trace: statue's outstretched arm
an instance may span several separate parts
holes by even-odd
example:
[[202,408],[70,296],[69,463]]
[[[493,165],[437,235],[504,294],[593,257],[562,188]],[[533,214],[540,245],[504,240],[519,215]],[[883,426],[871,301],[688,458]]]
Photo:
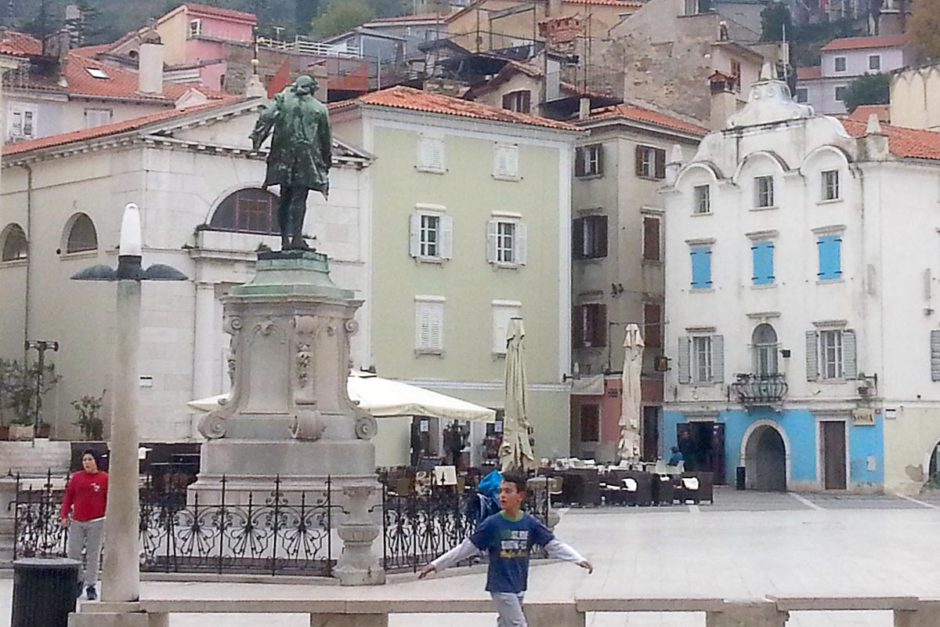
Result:
[[258,150],[262,144],[270,134],[279,113],[278,102],[280,101],[276,98],[262,111],[250,136],[254,150]]

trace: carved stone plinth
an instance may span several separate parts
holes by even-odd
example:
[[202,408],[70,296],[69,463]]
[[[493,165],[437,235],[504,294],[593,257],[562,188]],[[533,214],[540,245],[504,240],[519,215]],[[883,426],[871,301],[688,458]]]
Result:
[[346,501],[346,515],[338,528],[338,533],[344,544],[343,552],[338,560],[335,572],[342,585],[363,585],[380,584],[385,582],[385,573],[371,549],[373,543],[381,531],[381,526],[374,523],[368,511],[373,498],[379,488],[377,484],[344,485],[342,491]]

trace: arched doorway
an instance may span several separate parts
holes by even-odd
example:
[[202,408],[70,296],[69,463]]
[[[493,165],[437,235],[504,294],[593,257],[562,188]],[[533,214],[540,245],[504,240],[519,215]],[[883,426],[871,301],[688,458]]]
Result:
[[747,481],[747,487],[759,491],[787,491],[787,451],[785,442],[781,434],[773,425],[760,425],[751,432],[745,446],[745,462]]

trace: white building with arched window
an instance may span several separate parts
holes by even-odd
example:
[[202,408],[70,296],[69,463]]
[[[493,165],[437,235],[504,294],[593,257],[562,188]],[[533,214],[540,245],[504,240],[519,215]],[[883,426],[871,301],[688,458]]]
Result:
[[[44,400],[44,418],[52,423],[54,437],[61,439],[79,436],[70,402],[84,395],[97,395],[111,386],[114,324],[114,285],[70,281],[71,274],[96,263],[115,265],[123,206],[130,201],[141,206],[145,264],[167,263],[183,271],[192,281],[144,285],[140,355],[141,439],[160,441],[182,440],[192,436],[192,420],[186,409],[187,401],[228,391],[227,338],[222,331],[221,297],[233,286],[250,279],[259,246],[278,247],[275,195],[260,189],[265,173],[265,154],[252,151],[249,135],[263,101],[243,100],[162,113],[126,122],[6,146],[3,158],[3,188],[0,200],[0,358],[22,360],[24,339],[59,340],[60,352],[47,355],[62,379]],[[368,258],[368,200],[361,192],[372,157],[336,140],[329,203],[311,193],[305,229],[317,249],[330,255],[333,281],[364,296]],[[355,364],[368,367],[369,302],[359,311],[361,332],[352,340]],[[111,394],[105,393],[106,413]]]
[[936,306],[940,254],[940,133],[858,122],[814,115],[812,109],[792,101],[787,84],[771,79],[765,77],[752,88],[747,106],[729,119],[726,127],[706,136],[692,161],[670,163],[664,200],[669,226],[666,236],[666,354],[672,362],[665,384],[664,447],[679,446],[688,468],[715,472],[724,482],[733,483],[741,466],[749,488],[859,491],[918,490],[937,470],[937,447],[940,440],[940,317]]

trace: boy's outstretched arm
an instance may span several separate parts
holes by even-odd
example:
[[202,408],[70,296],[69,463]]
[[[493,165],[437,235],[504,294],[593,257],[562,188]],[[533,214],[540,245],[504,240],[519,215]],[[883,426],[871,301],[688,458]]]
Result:
[[555,538],[553,538],[545,547],[549,557],[577,563],[579,566],[588,570],[589,574],[593,572],[593,565],[571,546]]
[[429,573],[441,571],[469,558],[479,555],[480,551],[473,543],[470,539],[466,539],[459,545],[437,558],[422,569],[419,574],[419,579],[424,579]]

